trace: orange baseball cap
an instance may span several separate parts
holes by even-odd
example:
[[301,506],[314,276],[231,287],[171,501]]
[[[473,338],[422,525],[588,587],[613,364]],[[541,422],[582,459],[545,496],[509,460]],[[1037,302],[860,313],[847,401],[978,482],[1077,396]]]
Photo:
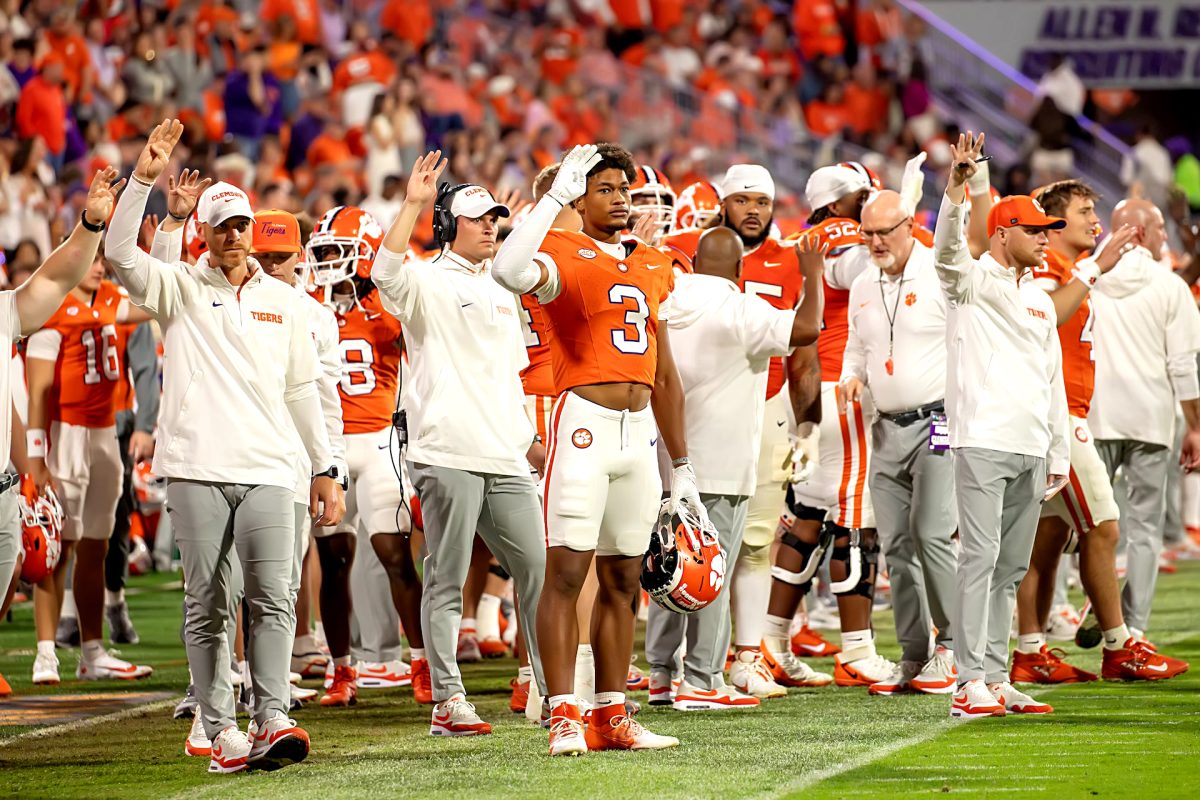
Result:
[[987,233],[990,238],[999,227],[1024,226],[1037,227],[1057,230],[1065,227],[1066,223],[1064,219],[1047,215],[1039,202],[1028,195],[1007,196],[995,203],[989,211],[987,222]]
[[252,252],[273,253],[302,253],[298,220],[291,213],[281,210],[266,210],[257,212],[254,217],[252,244]]

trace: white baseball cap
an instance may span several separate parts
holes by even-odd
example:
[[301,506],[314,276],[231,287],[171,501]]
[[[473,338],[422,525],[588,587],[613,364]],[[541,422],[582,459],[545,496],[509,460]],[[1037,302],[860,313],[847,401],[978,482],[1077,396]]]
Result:
[[197,218],[215,228],[226,220],[236,217],[245,217],[253,221],[254,213],[247,195],[243,190],[227,182],[219,182],[212,185],[201,197],[197,205]]
[[765,167],[753,164],[736,164],[729,167],[719,187],[721,197],[726,198],[733,194],[744,193],[758,193],[767,195],[773,202],[775,198],[775,185],[772,177]]
[[506,218],[510,216],[509,209],[495,200],[489,190],[482,186],[476,185],[470,185],[455,192],[450,207],[451,214],[456,217],[460,216],[472,219],[477,219],[491,212],[496,213],[499,217]]
[[870,182],[867,176],[852,168],[840,165],[834,165],[819,168],[810,175],[805,192],[807,200],[812,210],[820,209],[846,196],[870,188]]

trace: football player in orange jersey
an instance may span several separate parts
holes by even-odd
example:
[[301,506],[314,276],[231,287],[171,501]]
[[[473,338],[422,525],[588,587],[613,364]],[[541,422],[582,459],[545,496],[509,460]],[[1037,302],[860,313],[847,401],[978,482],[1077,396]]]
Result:
[[[405,499],[407,478],[400,464],[400,445],[393,424],[399,390],[402,332],[400,322],[384,309],[371,279],[371,267],[383,238],[383,230],[369,213],[354,206],[339,206],[327,212],[316,224],[307,245],[307,269],[324,302],[334,310],[339,328],[342,374],[338,389],[342,405],[351,491],[348,514],[333,536],[318,536],[317,542],[322,566],[322,615],[334,662],[333,682],[322,702],[326,705],[351,705],[357,687],[383,687],[411,684],[418,703],[433,703],[420,617],[422,590],[412,551],[410,510]],[[386,571],[391,597],[412,651],[411,671],[398,660],[361,663],[357,671],[349,665],[349,628],[330,634],[331,613],[349,621],[340,608],[350,609],[350,567],[354,557],[355,532],[361,523],[369,536],[373,552]],[[359,603],[354,610],[360,629],[376,638],[374,631],[387,616]],[[326,607],[326,585],[330,583],[332,568],[346,583],[333,590],[339,602]],[[344,633],[345,651],[334,640],[341,642]]]
[[644,164],[638,164],[636,168],[636,178],[630,186],[630,196],[633,209],[630,218],[630,224],[635,225],[638,220],[648,215],[654,223],[647,244],[656,245],[670,231],[673,225],[676,196],[666,176],[655,168]]
[[703,228],[720,213],[721,199],[717,188],[707,181],[695,181],[680,192],[676,200],[672,232],[681,231],[692,228]]
[[150,317],[130,303],[124,290],[104,278],[104,263],[97,257],[87,275],[42,330],[31,336],[26,354],[30,396],[28,428],[49,442],[42,452],[30,452],[30,471],[39,490],[53,482],[58,486],[68,524],[64,528],[64,555],[54,573],[35,587],[35,621],[38,651],[33,670],[34,683],[59,683],[58,662],[54,652],[54,634],[63,600],[70,551],[75,550],[73,586],[82,647],[76,676],[83,679],[134,679],[148,676],[153,670],[115,658],[103,648],[104,563],[123,474],[114,420],[114,394],[124,372],[123,350],[117,346],[116,324],[142,322]]
[[1038,285],[1047,290],[1054,302],[1063,357],[1063,374],[1072,428],[1069,484],[1044,506],[1026,575],[1017,591],[1019,637],[1011,669],[1011,681],[1049,684],[1094,681],[1098,676],[1066,663],[1046,646],[1045,632],[1053,601],[1056,571],[1072,530],[1077,535],[1081,579],[1098,627],[1082,628],[1076,642],[1091,648],[1103,641],[1103,677],[1149,681],[1171,677],[1186,669],[1186,663],[1157,654],[1128,629],[1122,610],[1115,560],[1119,535],[1118,510],[1104,461],[1100,457],[1087,422],[1095,381],[1092,327],[1094,312],[1087,298],[1094,282],[1114,267],[1136,237],[1137,230],[1128,224],[1114,232],[1098,255],[1088,256],[1095,247],[1099,220],[1094,207],[1099,195],[1081,180],[1063,180],[1044,187],[1036,196],[1047,214],[1067,220],[1064,229],[1050,232],[1044,263],[1032,270]]
[[[675,275],[665,255],[639,242],[621,240],[630,214],[629,184],[637,176],[631,155],[619,145],[579,146],[565,156],[551,188],[499,250],[491,275],[504,287],[520,294],[535,293],[550,322],[555,389],[560,392],[552,420],[544,504],[547,544],[546,583],[536,617],[551,710],[551,755],[578,755],[590,749],[656,749],[678,745],[678,739],[652,734],[626,714],[625,691],[641,565],[658,512],[661,488],[655,447],[660,433],[674,464],[670,509],[685,503],[699,519],[707,520],[686,452],[682,389],[663,324]],[[596,645],[596,703],[585,731],[574,689],[574,664],[577,646],[576,600],[594,558],[599,588],[591,623],[591,639]],[[550,229],[562,208],[572,205],[583,219],[581,232]]]

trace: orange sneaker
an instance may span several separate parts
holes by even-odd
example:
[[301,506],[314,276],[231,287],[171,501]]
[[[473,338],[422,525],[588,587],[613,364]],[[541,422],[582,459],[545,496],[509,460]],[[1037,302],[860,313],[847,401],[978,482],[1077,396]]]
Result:
[[346,707],[355,705],[357,701],[357,672],[352,666],[335,666],[334,674],[332,683],[320,700],[320,706],[335,707],[339,706]]
[[1150,643],[1130,638],[1121,649],[1115,650],[1103,649],[1102,677],[1106,680],[1165,680],[1186,672],[1189,668],[1188,662],[1162,655]]
[[500,639],[480,639],[478,642],[478,647],[481,654],[484,659],[500,658],[508,654],[508,646]]
[[1066,652],[1058,648],[1050,649],[1043,645],[1039,653],[1029,654],[1014,650],[1010,676],[1012,683],[1061,684],[1097,681],[1098,676],[1069,664],[1062,659]]
[[583,722],[578,706],[570,703],[561,703],[553,708],[550,720],[549,752],[551,756],[578,756],[586,753],[589,748],[585,735]]
[[644,674],[636,664],[631,663],[627,675],[627,682],[626,691],[635,691],[648,690],[650,683],[649,678]]
[[828,641],[807,625],[805,625],[791,637],[790,644],[791,651],[794,655],[802,657],[818,657],[831,656],[841,653],[840,647]]
[[600,719],[598,714],[593,714],[585,730],[585,740],[589,750],[638,750],[671,748],[679,745],[679,740],[674,737],[658,735],[651,732],[631,717],[621,714]]
[[510,710],[515,714],[521,714],[525,713],[529,695],[530,687],[530,681],[522,682],[515,678],[510,681],[512,692],[509,705]]
[[411,684],[415,701],[419,704],[432,705],[434,702],[432,692],[431,678],[428,661],[424,659],[415,659],[411,664]]

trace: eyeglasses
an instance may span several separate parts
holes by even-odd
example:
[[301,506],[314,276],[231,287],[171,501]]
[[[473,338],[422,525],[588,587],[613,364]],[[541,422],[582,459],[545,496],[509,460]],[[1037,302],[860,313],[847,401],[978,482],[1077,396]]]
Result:
[[875,231],[869,231],[865,229],[860,230],[861,234],[866,241],[870,241],[873,237],[886,238],[903,225],[911,220],[911,217],[906,217],[891,227],[883,230]]

